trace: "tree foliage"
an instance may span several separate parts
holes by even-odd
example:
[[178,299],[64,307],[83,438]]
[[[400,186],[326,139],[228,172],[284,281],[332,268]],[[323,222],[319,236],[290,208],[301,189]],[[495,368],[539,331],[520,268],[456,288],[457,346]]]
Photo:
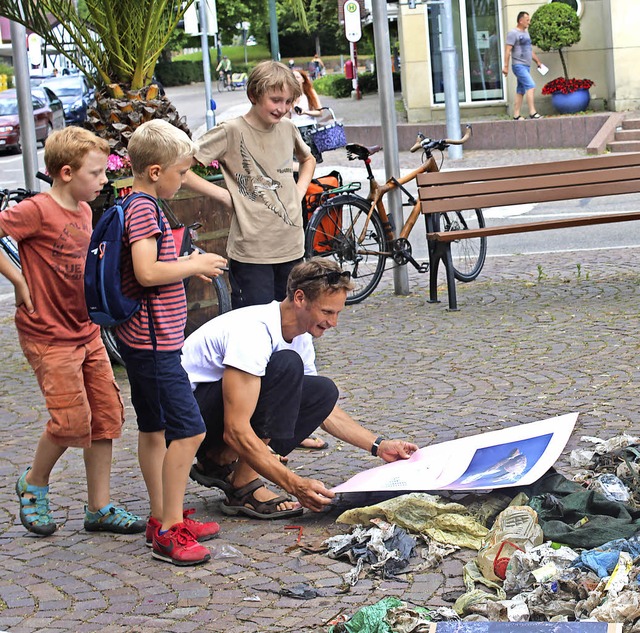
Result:
[[[241,2],[234,0],[216,0],[219,35],[224,44],[230,44],[239,31],[237,25],[245,21],[251,24],[250,31],[259,41],[265,43],[269,42],[270,19],[267,0],[245,0]],[[282,34],[288,23],[293,21],[298,25],[301,32],[307,33],[309,28],[307,23],[308,5],[310,0],[283,0],[277,3],[277,17],[279,34]]]
[[529,28],[529,32],[533,45],[544,51],[557,50],[560,56],[565,78],[569,79],[567,68],[562,49],[571,46],[580,41],[581,36],[580,29],[580,20],[575,10],[568,5],[561,2],[553,2],[539,7],[532,16]]
[[[112,0],[84,0],[87,18],[79,14],[70,0],[0,0],[0,14],[24,26],[39,35],[59,53],[68,59],[84,73],[90,81],[100,87],[115,84],[125,85],[136,91],[150,83],[156,63],[187,8],[192,4],[193,0],[139,0],[127,3],[125,8],[116,7]],[[64,25],[72,46],[52,30],[51,21]]]
[[306,26],[289,11],[287,11],[286,4],[281,0],[278,4],[278,23],[283,56],[290,57],[298,57],[311,56],[316,52],[320,55],[337,53],[344,49],[345,41],[343,28],[339,25],[337,4],[323,0],[305,0]]

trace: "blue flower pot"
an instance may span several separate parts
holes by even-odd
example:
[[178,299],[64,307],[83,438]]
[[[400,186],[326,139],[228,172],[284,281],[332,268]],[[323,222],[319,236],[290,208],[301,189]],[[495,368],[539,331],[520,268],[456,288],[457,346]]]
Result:
[[567,114],[585,111],[590,101],[590,94],[588,89],[580,89],[571,93],[565,94],[558,92],[553,93],[551,96],[552,105],[558,113]]

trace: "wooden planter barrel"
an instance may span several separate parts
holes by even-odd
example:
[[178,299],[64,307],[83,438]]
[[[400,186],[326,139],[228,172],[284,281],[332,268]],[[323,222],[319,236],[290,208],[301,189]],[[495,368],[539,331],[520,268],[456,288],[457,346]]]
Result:
[[[226,244],[231,221],[231,211],[220,208],[211,198],[194,193],[187,190],[181,190],[169,203],[172,211],[178,221],[188,226],[195,223],[203,225],[197,231],[197,246],[208,252],[216,253],[226,257]],[[224,185],[223,181],[216,181],[220,186]]]
[[[179,192],[169,203],[172,213],[179,222],[187,226],[197,223],[203,225],[196,231],[197,237],[195,244],[205,251],[218,254],[226,257],[226,245],[231,219],[231,212],[220,208],[211,198],[185,190]],[[197,278],[191,278],[187,284],[188,321],[184,332],[188,335],[209,319],[213,318],[219,314],[218,300],[210,285]],[[223,181],[216,181],[216,184],[224,185]]]

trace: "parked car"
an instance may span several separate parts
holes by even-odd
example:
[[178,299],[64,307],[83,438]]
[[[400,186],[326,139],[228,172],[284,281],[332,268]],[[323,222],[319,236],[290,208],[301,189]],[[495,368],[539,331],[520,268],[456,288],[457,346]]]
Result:
[[52,122],[54,130],[63,129],[66,125],[64,114],[64,107],[62,102],[52,90],[45,86],[31,87],[31,94],[35,96],[51,109],[52,113]]
[[67,125],[76,124],[81,124],[86,120],[88,107],[93,104],[95,92],[83,75],[66,75],[48,79],[42,82],[41,86],[48,87],[59,97],[63,104],[64,108],[64,114]]
[[[11,148],[21,151],[21,146],[17,94],[15,89],[9,89],[0,92],[0,148]],[[44,142],[53,128],[53,115],[51,109],[37,97],[32,95],[32,99],[36,136],[37,141]]]

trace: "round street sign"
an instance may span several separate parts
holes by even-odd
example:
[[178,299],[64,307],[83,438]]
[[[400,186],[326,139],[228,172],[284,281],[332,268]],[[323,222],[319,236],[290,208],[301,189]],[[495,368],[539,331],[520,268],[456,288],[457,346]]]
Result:
[[360,6],[357,0],[346,0],[344,4],[344,22],[346,38],[349,42],[358,42],[362,37]]

